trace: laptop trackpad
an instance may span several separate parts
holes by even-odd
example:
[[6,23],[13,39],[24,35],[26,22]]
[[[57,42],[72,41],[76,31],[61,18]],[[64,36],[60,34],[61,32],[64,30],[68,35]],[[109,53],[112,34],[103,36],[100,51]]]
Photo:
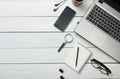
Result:
[[92,32],[91,32],[89,36],[89,40],[93,43],[98,44],[96,45],[102,46],[106,40],[108,36],[101,30],[100,30],[96,28],[94,28]]

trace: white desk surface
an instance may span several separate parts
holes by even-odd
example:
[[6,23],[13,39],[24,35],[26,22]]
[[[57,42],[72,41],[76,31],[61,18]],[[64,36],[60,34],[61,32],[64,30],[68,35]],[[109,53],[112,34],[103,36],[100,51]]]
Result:
[[[111,58],[90,44],[82,38],[78,36],[74,33],[74,29],[76,25],[77,21],[79,21],[88,9],[93,0],[84,0],[84,2],[80,7],[76,7],[72,5],[71,0],[67,0],[67,1],[57,12],[53,12],[54,4],[61,1],[62,0],[0,0],[0,79],[59,79],[60,75],[62,75],[67,79],[96,79],[96,78],[103,79],[109,78],[112,79],[120,79],[120,64],[119,64]],[[91,58],[95,58],[104,63],[112,70],[112,75],[108,76],[102,74],[91,66],[90,61],[87,62],[85,66],[80,73],[75,72],[67,66],[64,64],[64,60],[69,53],[70,51],[73,47],[73,43],[69,44],[67,44],[65,48],[59,54],[57,51],[59,47],[62,43],[64,40],[63,38],[66,33],[72,33],[75,39],[74,42],[77,40],[92,51],[93,54]],[[74,18],[64,33],[56,29],[53,24],[57,19],[60,14],[67,5],[69,6],[77,12],[76,16]],[[64,74],[62,74],[58,71],[59,69],[60,68],[64,69]]]

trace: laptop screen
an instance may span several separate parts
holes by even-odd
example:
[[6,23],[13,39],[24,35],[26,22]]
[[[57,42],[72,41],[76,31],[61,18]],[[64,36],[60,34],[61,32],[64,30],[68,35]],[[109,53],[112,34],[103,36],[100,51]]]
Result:
[[120,0],[104,0],[105,4],[106,3],[119,12],[120,12]]

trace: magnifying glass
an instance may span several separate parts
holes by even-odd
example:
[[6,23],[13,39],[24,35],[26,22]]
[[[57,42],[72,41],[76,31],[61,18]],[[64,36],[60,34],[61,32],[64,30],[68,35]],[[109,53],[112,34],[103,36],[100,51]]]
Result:
[[63,47],[64,47],[66,43],[71,43],[73,41],[73,37],[72,34],[66,34],[64,37],[65,42],[63,42],[63,43],[58,50],[59,53]]

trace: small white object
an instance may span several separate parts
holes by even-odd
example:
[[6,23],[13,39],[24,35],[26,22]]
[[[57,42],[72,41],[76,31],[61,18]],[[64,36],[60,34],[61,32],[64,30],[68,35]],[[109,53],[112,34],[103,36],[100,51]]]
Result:
[[[81,70],[90,57],[92,53],[91,52],[90,50],[89,50],[79,43],[76,43],[73,50],[71,52],[67,57],[65,60],[66,65],[68,65],[70,67],[74,70],[78,72]],[[77,50],[77,49],[79,46],[79,54],[78,56],[77,67],[76,64]]]
[[71,43],[73,41],[73,37],[72,34],[66,34],[64,38],[67,43]]

